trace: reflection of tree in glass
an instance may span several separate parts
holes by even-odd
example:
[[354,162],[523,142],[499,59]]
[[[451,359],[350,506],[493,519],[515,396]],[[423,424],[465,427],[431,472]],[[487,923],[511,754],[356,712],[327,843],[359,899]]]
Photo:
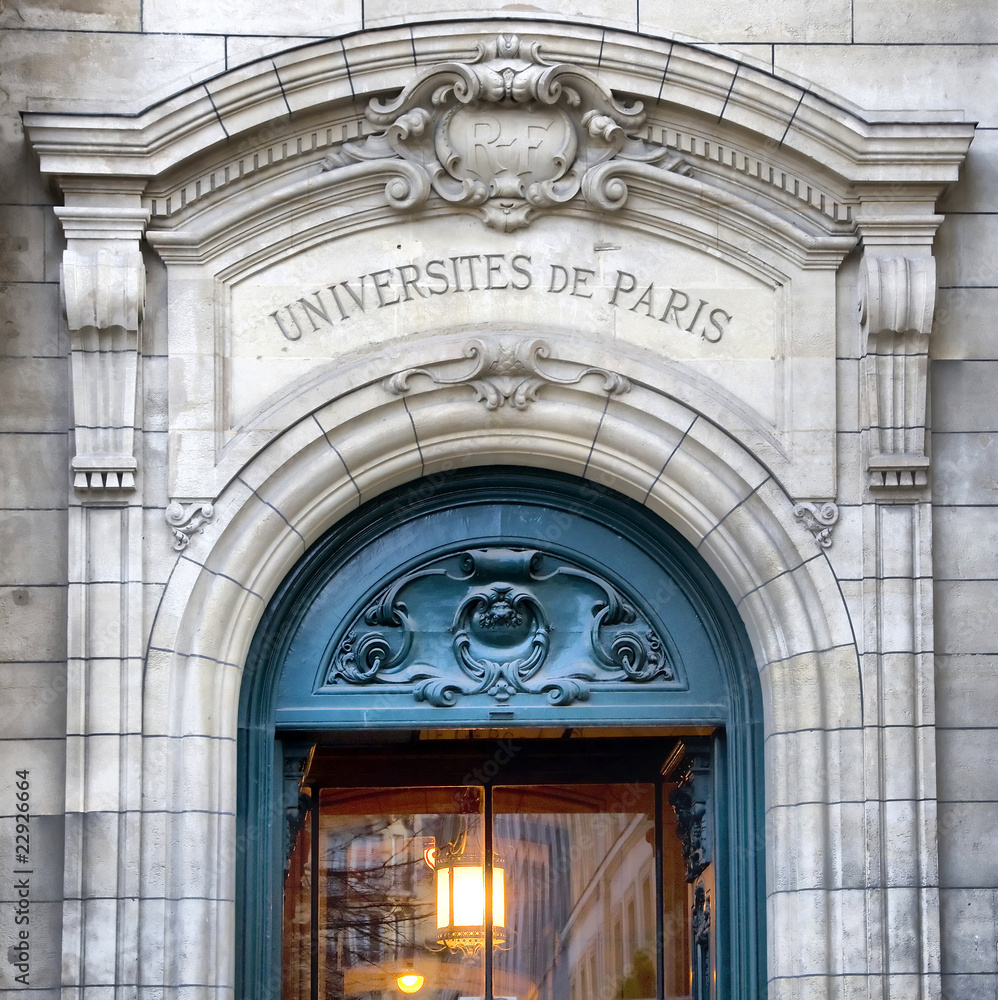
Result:
[[362,963],[376,964],[387,959],[394,960],[411,954],[416,946],[419,921],[433,914],[433,900],[426,892],[420,893],[418,876],[425,867],[422,854],[425,831],[413,829],[413,817],[388,816],[375,818],[346,830],[330,831],[326,837],[322,868],[325,885],[325,926],[326,952],[335,967],[342,969]]

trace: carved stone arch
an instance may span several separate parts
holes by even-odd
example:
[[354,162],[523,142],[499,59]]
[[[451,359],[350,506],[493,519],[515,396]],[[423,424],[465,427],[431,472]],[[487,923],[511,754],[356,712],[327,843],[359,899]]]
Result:
[[[601,423],[591,404],[601,376],[590,375],[584,386],[551,387],[529,409],[482,422],[483,407],[464,386],[430,387],[406,402],[371,387],[317,409],[260,452],[216,499],[216,514],[180,560],[162,599],[149,649],[144,698],[146,706],[168,705],[168,733],[189,736],[188,751],[161,770],[153,754],[147,759],[150,781],[177,810],[170,820],[180,852],[169,858],[162,876],[179,895],[206,838],[224,852],[234,834],[230,818],[208,819],[197,811],[205,787],[232,787],[241,665],[269,597],[313,541],[360,502],[402,482],[464,465],[506,463],[554,468],[586,478],[637,499],[681,530],[719,574],[748,628],[760,672],[768,738],[766,809],[825,795],[826,769],[803,773],[789,764],[801,750],[800,734],[833,728],[835,739],[806,738],[806,751],[816,764],[857,752],[840,731],[862,725],[862,703],[848,613],[823,550],[793,516],[793,504],[769,471],[711,421],[675,401],[637,385],[610,401]],[[795,887],[818,893],[809,856],[798,854],[796,844],[774,844],[779,874],[770,884],[769,921],[784,925]],[[769,975],[822,975],[821,970],[801,962],[792,937],[779,942]],[[213,872],[198,894],[231,901],[234,873],[228,864]],[[224,937],[232,903],[192,903],[179,907],[204,906],[200,917]],[[181,917],[169,910],[143,924],[143,933],[162,934]],[[214,966],[210,948],[188,953],[205,976],[229,973]],[[831,811],[817,837],[846,836]],[[624,436],[634,442],[634,459],[623,458],[612,443]],[[857,917],[830,912],[813,918],[830,923]],[[455,434],[455,408],[466,432]],[[338,410],[360,414],[340,422]]]

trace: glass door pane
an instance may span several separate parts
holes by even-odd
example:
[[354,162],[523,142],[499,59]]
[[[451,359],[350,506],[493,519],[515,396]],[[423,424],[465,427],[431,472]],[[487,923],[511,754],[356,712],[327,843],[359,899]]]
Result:
[[427,1000],[449,1000],[461,996],[484,997],[483,916],[483,788],[458,786],[419,788],[322,788],[319,797],[318,861],[318,957],[316,1000],[398,1000],[406,988],[418,987],[418,996]]
[[613,997],[652,1000],[656,997],[657,900],[655,865],[655,792],[652,783],[498,786],[493,797],[495,863],[505,871],[505,941],[494,957],[495,996],[529,1000],[608,1000]]

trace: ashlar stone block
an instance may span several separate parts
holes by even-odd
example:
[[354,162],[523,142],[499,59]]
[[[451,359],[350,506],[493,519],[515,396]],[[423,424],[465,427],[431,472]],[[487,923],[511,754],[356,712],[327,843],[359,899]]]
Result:
[[937,726],[944,728],[958,728],[980,726],[989,729],[995,725],[993,706],[998,698],[998,656],[936,654],[936,710]]
[[0,28],[84,31],[123,31],[136,32],[142,29],[141,16],[142,0],[75,0],[71,4],[61,0],[7,0],[0,15]]
[[656,3],[641,5],[641,30],[668,33],[677,33],[708,42],[740,44],[746,42],[842,43],[850,41],[850,6],[847,0],[808,0],[790,5],[774,0],[755,2],[751,0],[729,0],[719,5],[700,5],[685,3],[680,0],[660,0]]
[[865,109],[896,109],[902,101],[905,111],[935,110],[941,108],[962,109],[968,119],[989,127],[998,124],[998,107],[993,99],[998,83],[998,63],[987,44],[952,45],[828,45],[818,46],[777,44],[774,53],[774,68],[778,74],[784,71],[817,84]]
[[902,3],[885,3],[880,0],[855,0],[853,10],[854,42],[868,44],[889,44],[992,43],[998,41],[998,22],[995,18],[993,8],[976,0],[906,0]]
[[994,831],[998,826],[998,802],[954,802],[940,804],[938,815],[939,862],[940,885],[945,888],[987,888],[998,885],[998,855],[994,850]]
[[287,3],[248,5],[237,0],[219,0],[208,5],[192,0],[144,0],[143,21],[146,31],[179,33],[190,32],[232,35],[269,35],[335,37],[362,28],[362,5],[360,0],[336,0],[318,5],[308,0],[291,0]]

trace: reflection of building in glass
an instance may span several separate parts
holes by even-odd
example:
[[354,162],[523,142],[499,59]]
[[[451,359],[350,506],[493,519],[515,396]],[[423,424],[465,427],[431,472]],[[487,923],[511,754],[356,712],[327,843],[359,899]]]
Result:
[[[494,791],[494,850],[505,871],[505,929],[495,936],[493,995],[524,1000],[648,1000],[656,996],[656,882],[654,788],[649,784],[500,787]],[[458,847],[472,860],[480,859],[484,841],[479,819],[435,814],[341,814],[323,789],[318,854],[320,880],[313,900],[311,822],[304,822],[292,851],[285,886],[283,1000],[387,1000],[397,994],[395,977],[410,967],[426,978],[419,995],[435,1000],[484,996],[484,949],[442,946],[433,853],[454,854]],[[688,899],[680,849],[666,815],[662,862],[665,998],[689,996]],[[393,794],[381,789],[376,800],[390,807]],[[456,820],[466,832],[455,838]]]

